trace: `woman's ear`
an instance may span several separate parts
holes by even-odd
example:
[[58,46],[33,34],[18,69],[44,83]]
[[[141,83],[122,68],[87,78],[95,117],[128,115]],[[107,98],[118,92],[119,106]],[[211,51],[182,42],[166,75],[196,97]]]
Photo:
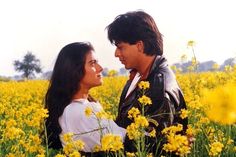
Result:
[[141,41],[137,41],[136,44],[139,52],[143,53],[144,51],[144,45],[143,41],[139,40]]

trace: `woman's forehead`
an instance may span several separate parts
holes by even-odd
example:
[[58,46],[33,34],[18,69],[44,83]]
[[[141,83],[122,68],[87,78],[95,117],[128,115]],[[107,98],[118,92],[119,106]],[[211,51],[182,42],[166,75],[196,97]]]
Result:
[[86,58],[89,60],[97,60],[97,53],[96,55],[95,51],[89,51]]

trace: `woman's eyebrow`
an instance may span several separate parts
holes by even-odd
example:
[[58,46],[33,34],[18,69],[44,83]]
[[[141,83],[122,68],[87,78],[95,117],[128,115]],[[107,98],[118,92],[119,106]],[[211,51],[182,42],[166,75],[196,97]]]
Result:
[[95,59],[93,59],[88,62],[90,63],[96,63],[98,61]]

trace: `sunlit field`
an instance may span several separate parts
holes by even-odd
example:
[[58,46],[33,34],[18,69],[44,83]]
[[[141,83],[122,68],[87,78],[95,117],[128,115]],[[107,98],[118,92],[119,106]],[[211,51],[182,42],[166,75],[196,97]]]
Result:
[[[181,156],[197,157],[214,156],[224,156],[231,157],[236,156],[236,128],[235,124],[236,120],[236,69],[235,67],[223,72],[191,73],[184,73],[186,74],[177,73],[176,76],[184,94],[187,104],[188,110],[185,110],[180,113],[182,118],[188,117],[189,121],[189,126],[186,135],[179,135],[171,128],[162,132],[163,136],[166,136],[166,143],[163,148],[167,152],[177,154]],[[55,156],[59,157],[66,156],[71,156],[75,157],[80,155],[77,151],[78,147],[67,147],[61,150],[56,150],[48,149],[45,136],[44,121],[47,116],[47,112],[44,108],[43,100],[48,85],[48,81],[42,80],[33,81],[11,82],[0,82],[0,156],[13,157],[34,157]],[[121,91],[128,77],[119,76],[113,77],[104,77],[104,84],[91,90],[91,95],[103,105],[105,111],[113,118],[117,115],[117,108]],[[105,151],[113,151],[117,152],[116,156],[142,156],[142,153],[130,152],[123,152],[123,147],[114,142],[109,146],[106,141],[112,139],[112,137],[104,137],[101,148],[96,148]],[[129,128],[128,133],[130,137],[133,131]],[[181,126],[176,126],[176,129],[180,128],[181,131]],[[144,156],[152,156],[152,154],[147,154]],[[190,141],[185,139],[191,139],[191,143]]]

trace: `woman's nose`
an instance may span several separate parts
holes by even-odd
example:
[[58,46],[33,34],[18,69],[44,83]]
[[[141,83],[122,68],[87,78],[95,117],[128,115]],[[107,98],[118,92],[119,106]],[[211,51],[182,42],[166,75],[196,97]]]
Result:
[[99,64],[98,65],[98,70],[99,72],[103,71],[103,67]]

